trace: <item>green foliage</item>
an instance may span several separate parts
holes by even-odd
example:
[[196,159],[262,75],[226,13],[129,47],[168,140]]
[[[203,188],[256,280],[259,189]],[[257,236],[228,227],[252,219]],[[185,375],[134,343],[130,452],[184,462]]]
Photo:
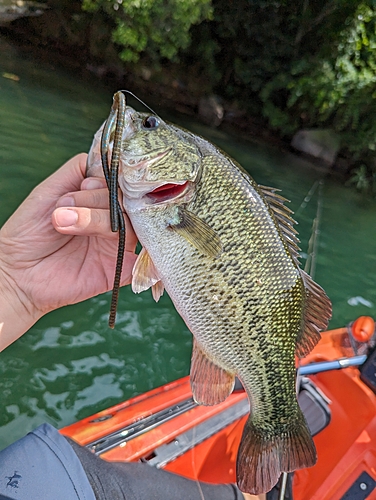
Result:
[[364,164],[362,164],[353,170],[352,174],[347,183],[349,185],[355,185],[356,188],[363,193],[369,195],[376,196],[376,171],[372,172],[371,169]]
[[301,127],[334,129],[341,136],[343,147],[341,153],[355,170],[352,182],[361,189],[374,183],[376,139],[376,0],[70,0],[47,0],[51,11],[57,12],[47,36],[54,44],[59,36],[68,46],[77,47],[82,58],[122,75],[123,68],[119,68],[119,56],[129,69],[141,74],[140,68],[161,69],[153,73],[155,78],[163,81],[170,78],[196,93],[191,102],[197,101],[201,93],[216,93],[253,117],[263,117],[266,125],[289,139]]
[[[260,98],[259,93],[268,82],[282,73],[290,74],[292,64],[305,58],[309,59],[320,50],[321,56],[331,50],[348,17],[355,11],[358,0],[297,0],[293,2],[289,0],[213,0],[214,14],[211,23],[202,23],[195,31],[195,46],[190,47],[190,52],[196,51],[198,64],[200,61],[203,70],[213,68],[213,58],[216,67],[221,70],[221,78],[216,81],[217,89],[228,97],[237,98],[244,102]],[[208,39],[215,42],[213,53],[206,51],[204,59],[198,58],[205,52],[200,48],[206,46]],[[285,100],[282,94],[281,101]]]
[[112,33],[112,41],[121,47],[120,56],[123,61],[136,63],[142,54],[146,54],[151,62],[156,62],[163,58],[171,60],[175,59],[179,50],[186,48],[190,42],[190,36],[189,31],[192,24],[198,23],[211,17],[212,12],[210,0],[83,0],[83,9],[92,12],[104,10],[115,23],[115,27]]
[[[355,164],[362,160],[362,165],[356,168],[351,182],[361,190],[368,190],[373,183],[374,157],[376,146],[376,11],[371,2],[359,2],[354,13],[347,18],[342,29],[338,34],[335,45],[322,57],[320,49],[312,57],[304,57],[293,62],[289,71],[275,76],[265,85],[260,95],[264,104],[263,111],[272,126],[278,128],[285,134],[290,134],[299,126],[332,128],[341,135],[345,150]],[[289,92],[281,105],[274,104],[279,95],[282,87]]]

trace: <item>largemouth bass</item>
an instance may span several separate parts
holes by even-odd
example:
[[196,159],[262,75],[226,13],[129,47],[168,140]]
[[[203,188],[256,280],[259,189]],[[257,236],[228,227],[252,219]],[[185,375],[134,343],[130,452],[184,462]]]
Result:
[[[191,384],[194,398],[199,404],[212,405],[223,401],[233,390],[235,376],[239,377],[249,397],[251,412],[244,429],[237,460],[237,481],[241,491],[256,494],[268,491],[276,484],[281,472],[312,466],[316,461],[315,447],[296,398],[295,377],[295,355],[301,357],[307,354],[320,339],[319,331],[326,328],[331,314],[331,304],[324,292],[310,277],[299,268],[297,240],[290,211],[284,204],[284,199],[274,189],[259,186],[237,162],[208,141],[175,125],[169,124],[153,114],[140,113],[126,106],[119,161],[119,183],[123,196],[123,206],[142,245],[142,249],[133,270],[132,290],[137,293],[151,288],[156,301],[165,289],[193,335],[193,349],[191,367]],[[96,134],[88,159],[88,175],[99,175],[101,164],[100,145],[103,126]]]

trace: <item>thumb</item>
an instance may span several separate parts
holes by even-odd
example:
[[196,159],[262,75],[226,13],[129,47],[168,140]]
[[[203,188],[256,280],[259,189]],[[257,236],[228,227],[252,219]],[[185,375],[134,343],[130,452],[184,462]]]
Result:
[[111,231],[109,210],[103,209],[92,209],[84,207],[61,207],[54,210],[52,214],[52,222],[54,227],[59,233],[64,234],[88,236],[100,236],[109,239],[118,239],[118,234]]

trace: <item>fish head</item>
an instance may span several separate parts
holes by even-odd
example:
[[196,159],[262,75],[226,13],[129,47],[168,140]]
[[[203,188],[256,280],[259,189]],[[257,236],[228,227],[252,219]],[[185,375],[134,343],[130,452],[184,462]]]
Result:
[[202,156],[189,132],[167,123],[157,116],[146,113],[139,113],[131,108],[127,108],[119,168],[119,184],[125,198],[124,203],[130,206],[143,208],[157,205],[162,206],[168,204],[185,203],[192,198],[195,184],[199,178]]
[[[199,148],[195,143],[194,136],[187,131],[163,121],[160,117],[149,113],[140,113],[127,105],[122,133],[118,181],[124,196],[124,208],[135,209],[174,204],[186,203],[193,197],[196,184],[200,176],[202,161],[202,155]],[[101,153],[100,147],[104,123],[96,134],[88,158],[86,176],[102,175]],[[109,153],[109,158],[111,158],[115,128],[115,123],[110,134]]]

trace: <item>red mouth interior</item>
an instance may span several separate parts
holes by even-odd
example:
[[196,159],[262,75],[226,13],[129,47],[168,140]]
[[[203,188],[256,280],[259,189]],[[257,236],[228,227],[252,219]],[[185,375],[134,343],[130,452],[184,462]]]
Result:
[[184,192],[187,186],[188,181],[183,184],[177,184],[169,183],[158,187],[147,195],[151,197],[156,201],[164,201],[169,199],[174,198]]

